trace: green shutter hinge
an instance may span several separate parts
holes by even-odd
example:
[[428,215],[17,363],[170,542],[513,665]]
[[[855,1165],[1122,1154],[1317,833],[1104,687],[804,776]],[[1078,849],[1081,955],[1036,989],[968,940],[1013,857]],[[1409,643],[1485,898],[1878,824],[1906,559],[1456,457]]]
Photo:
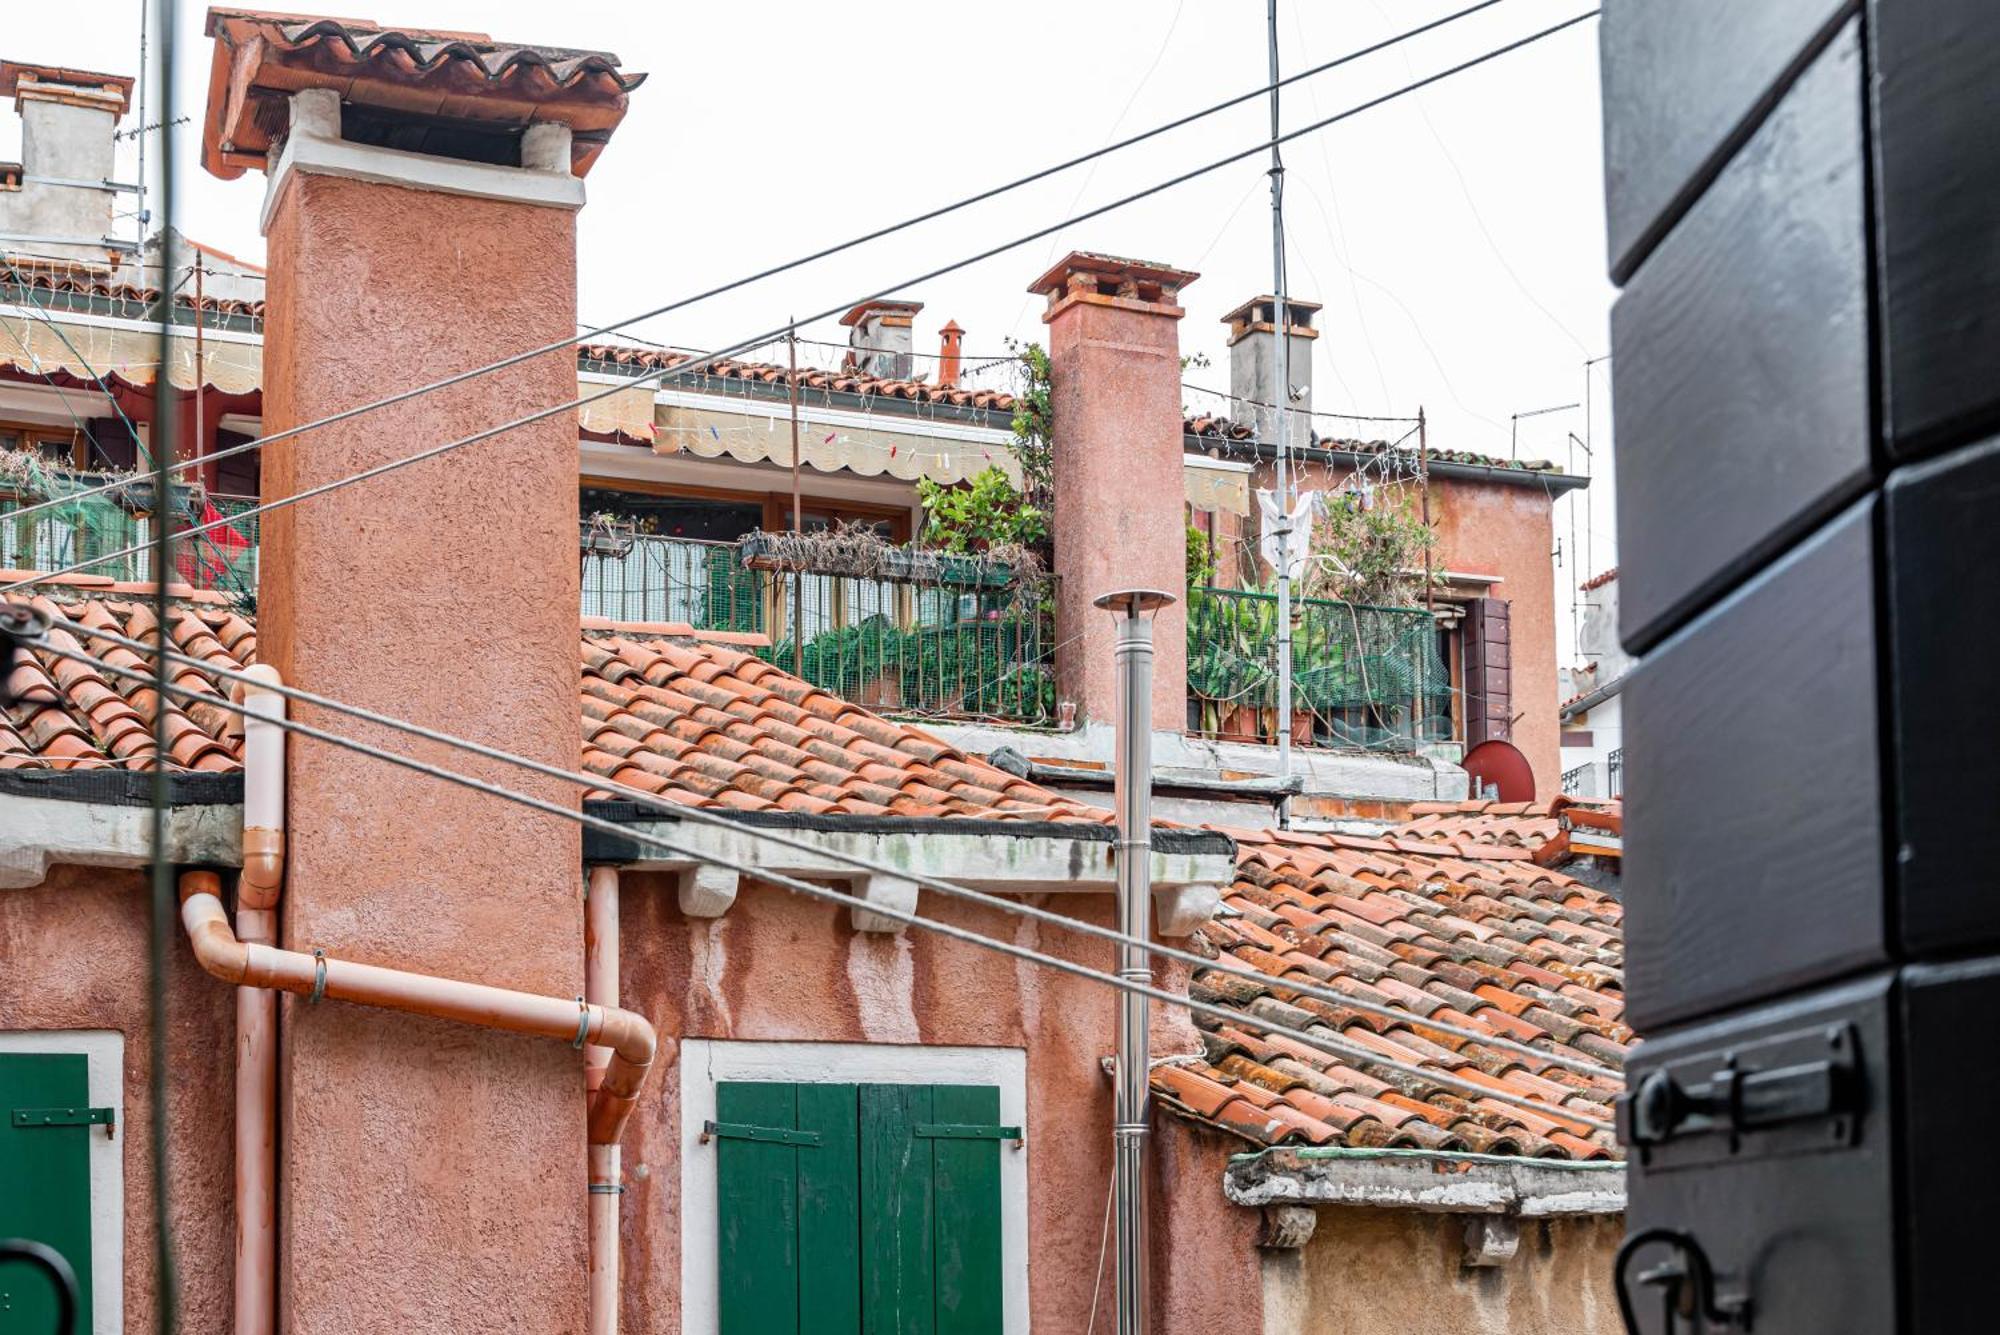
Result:
[[110,1107],[48,1107],[44,1108],[17,1108],[12,1111],[12,1126],[21,1129],[31,1129],[99,1125],[105,1126],[107,1138],[115,1138],[115,1110]]
[[817,1132],[742,1124],[717,1123],[712,1121],[704,1121],[701,1143],[706,1143],[711,1139],[734,1139],[808,1147],[818,1147],[821,1143],[821,1135]]
[[1022,1129],[1017,1126],[1007,1126],[923,1123],[915,1125],[913,1135],[919,1138],[970,1140],[1007,1140],[1017,1142],[1022,1140]]

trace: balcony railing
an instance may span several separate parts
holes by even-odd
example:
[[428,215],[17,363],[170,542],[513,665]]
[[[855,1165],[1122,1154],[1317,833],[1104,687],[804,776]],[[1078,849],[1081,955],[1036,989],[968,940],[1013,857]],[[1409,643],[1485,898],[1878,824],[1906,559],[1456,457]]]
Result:
[[[123,581],[148,581],[153,577],[152,520],[148,514],[133,512],[105,497],[94,497],[59,505],[25,518],[13,518],[15,512],[41,501],[39,494],[0,492],[0,568],[48,572],[89,563],[81,573]],[[252,596],[256,588],[259,517],[230,518],[256,506],[256,498],[177,493],[176,531],[218,519],[232,519],[228,524],[193,538],[176,540],[174,580],[200,589]],[[101,479],[83,478],[78,485]]]
[[1197,587],[1189,591],[1187,636],[1190,732],[1224,740],[1273,743],[1279,726],[1290,726],[1294,744],[1410,751],[1423,742],[1450,740],[1452,734],[1449,674],[1440,652],[1435,619],[1424,609],[1385,608],[1314,599],[1295,599],[1292,641],[1293,693],[1291,716],[1280,724],[1277,694],[1277,610],[1275,593]]
[[773,642],[759,654],[828,691],[866,707],[896,713],[1034,723],[1052,720],[1055,705],[1050,640],[1040,599],[1011,588],[973,587],[927,579],[868,578],[747,567],[735,545],[639,535],[623,554],[588,554],[583,561],[583,613],[623,620],[686,622],[697,629],[762,632]]

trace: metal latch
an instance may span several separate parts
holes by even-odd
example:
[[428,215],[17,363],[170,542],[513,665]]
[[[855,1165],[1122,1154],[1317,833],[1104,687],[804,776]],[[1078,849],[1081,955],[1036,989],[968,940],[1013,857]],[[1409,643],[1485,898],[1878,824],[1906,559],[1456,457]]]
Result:
[[705,1144],[712,1139],[733,1139],[809,1147],[818,1147],[821,1143],[820,1133],[816,1132],[763,1126],[705,1121],[700,1141]]
[[107,1138],[115,1138],[115,1110],[110,1107],[48,1107],[44,1108],[19,1108],[12,1110],[11,1124],[18,1129],[33,1129],[98,1125],[105,1125]]
[[1725,1135],[1732,1155],[1746,1136],[1808,1121],[1831,1119],[1833,1141],[1849,1141],[1863,1105],[1857,1035],[1853,1024],[1843,1023],[1768,1038],[1706,1055],[1678,1060],[1649,1072],[1617,1104],[1620,1138],[1642,1150],[1685,1137]]
[[918,1138],[928,1138],[962,1140],[1003,1140],[1019,1142],[1022,1138],[1021,1128],[1017,1126],[923,1123],[914,1126],[913,1135]]

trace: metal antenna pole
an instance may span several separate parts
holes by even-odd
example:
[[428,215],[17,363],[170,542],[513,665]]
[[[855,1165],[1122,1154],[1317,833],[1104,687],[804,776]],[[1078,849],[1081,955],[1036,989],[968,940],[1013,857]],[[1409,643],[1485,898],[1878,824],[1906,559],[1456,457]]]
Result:
[[[1290,398],[1289,313],[1283,205],[1284,166],[1278,141],[1281,134],[1277,0],[1268,0],[1268,40],[1270,83],[1271,165],[1269,170],[1272,210],[1277,382],[1273,415],[1276,439],[1275,472],[1280,556],[1277,589],[1277,749],[1278,777],[1282,783],[1291,775],[1292,652],[1291,585],[1292,522],[1289,477],[1288,403]],[[1280,801],[1280,824],[1288,824],[1289,797]]]
[[[1174,601],[1172,594],[1150,590],[1127,590],[1101,595],[1093,604],[1117,615],[1116,663],[1117,699],[1115,799],[1118,821],[1116,862],[1119,930],[1129,939],[1118,946],[1120,978],[1151,986],[1151,964],[1142,942],[1150,941],[1151,874],[1150,855],[1151,746],[1154,639],[1152,613]],[[1117,1335],[1148,1335],[1150,1327],[1144,1167],[1148,1134],[1149,1004],[1146,994],[1125,990],[1118,1000],[1113,1179],[1116,1216],[1116,1291]]]
[[[790,419],[791,459],[791,529],[794,534],[803,533],[800,470],[800,437],[796,323],[787,330],[788,364],[788,400]],[[792,622],[793,672],[795,676],[803,677],[802,655],[803,651],[802,570],[793,570],[790,613]]]

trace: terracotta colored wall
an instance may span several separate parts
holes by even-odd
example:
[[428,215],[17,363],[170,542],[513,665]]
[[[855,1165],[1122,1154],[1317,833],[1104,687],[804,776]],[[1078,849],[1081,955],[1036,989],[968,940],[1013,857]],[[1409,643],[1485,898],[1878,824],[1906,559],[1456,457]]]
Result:
[[[1078,1331],[1085,1325],[1102,1228],[1110,1163],[1111,1087],[1100,1060],[1113,1050],[1114,998],[1107,988],[913,930],[903,937],[859,934],[848,928],[845,909],[811,903],[769,886],[746,885],[728,915],[713,921],[681,916],[668,878],[627,873],[621,889],[624,1004],[644,1009],[664,1033],[720,1039],[908,1043],[1026,1048],[1028,1059],[1030,1302],[1036,1330]],[[1237,1320],[1257,1290],[1257,1259],[1247,1240],[1256,1220],[1221,1199],[1224,1150],[1220,1136],[1195,1140],[1162,1128],[1153,1201],[1155,1251],[1176,1260],[1159,1271],[1157,1335],[1211,1335],[1217,1329],[1253,1330]],[[680,1214],[715,1205],[679,1199],[679,1067],[648,1088],[627,1129],[624,1218],[626,1328],[669,1333],[680,1331]],[[1111,967],[1110,947],[990,911],[946,903],[925,892],[920,912],[1101,968]],[[1094,894],[1055,901],[1101,925],[1111,923],[1111,896]]]
[[[1539,797],[1548,798],[1557,794],[1562,770],[1560,758],[1552,512],[1550,494],[1536,487],[1433,477],[1431,512],[1439,541],[1433,557],[1438,567],[1502,577],[1492,594],[1510,604],[1512,710],[1521,716],[1514,724],[1513,741],[1533,766]],[[1343,467],[1309,462],[1299,467],[1296,487],[1326,490],[1338,487],[1350,472]],[[1253,474],[1253,487],[1272,487],[1271,467],[1262,464]],[[1258,562],[1250,573],[1262,580],[1269,569]]]
[[[0,891],[0,1030],[96,1029],[121,1031],[125,1038],[123,1106],[117,1137],[122,1157],[124,1197],[124,1328],[148,1335],[157,1329],[150,1079],[152,1027],[148,1004],[148,883],[143,873],[61,866],[38,888]],[[230,1327],[233,1253],[233,1001],[231,990],[200,971],[176,929],[168,971],[169,1212],[176,1255],[182,1329],[189,1332],[225,1332]]]
[[1070,300],[1049,324],[1055,479],[1055,569],[1061,580],[1057,618],[1059,698],[1077,702],[1079,720],[1109,723],[1115,720],[1114,626],[1111,615],[1091,605],[1102,593],[1136,587],[1163,589],[1177,598],[1155,616],[1154,728],[1179,732],[1186,719],[1185,521],[1177,316],[1156,305],[1105,297]]
[[1540,488],[1436,478],[1433,483],[1433,515],[1437,525],[1440,563],[1451,569],[1502,576],[1493,594],[1510,605],[1511,709],[1520,716],[1513,726],[1513,741],[1534,768],[1539,798],[1551,798],[1559,792],[1561,774],[1553,554],[1552,499]]
[[1612,1262],[1622,1235],[1622,1217],[1522,1222],[1519,1251],[1505,1266],[1471,1269],[1462,1266],[1464,1217],[1367,1208],[1323,1208],[1304,1252],[1266,1253],[1264,1335],[1349,1335],[1357,1331],[1393,1331],[1403,1335],[1620,1335],[1622,1329],[1610,1280]]
[[[585,1316],[584,1104],[577,1058],[564,1045],[346,1007],[312,1007],[287,999],[280,1117],[287,1131],[279,1267],[286,1329],[300,1334],[375,1329],[389,1311],[402,1331],[463,1330],[471,1312],[485,1329],[580,1332]],[[259,654],[294,684],[568,766],[576,764],[577,606],[575,421],[564,415],[273,514],[265,527]],[[271,221],[265,426],[276,430],[574,332],[574,216],[566,211],[317,176],[292,176]],[[567,998],[583,991],[580,838],[574,825],[303,739],[290,748],[290,848],[284,944]],[[267,500],[573,397],[574,364],[557,352],[508,372],[312,433],[268,451],[263,476]],[[577,790],[451,752],[444,763],[570,804]]]

